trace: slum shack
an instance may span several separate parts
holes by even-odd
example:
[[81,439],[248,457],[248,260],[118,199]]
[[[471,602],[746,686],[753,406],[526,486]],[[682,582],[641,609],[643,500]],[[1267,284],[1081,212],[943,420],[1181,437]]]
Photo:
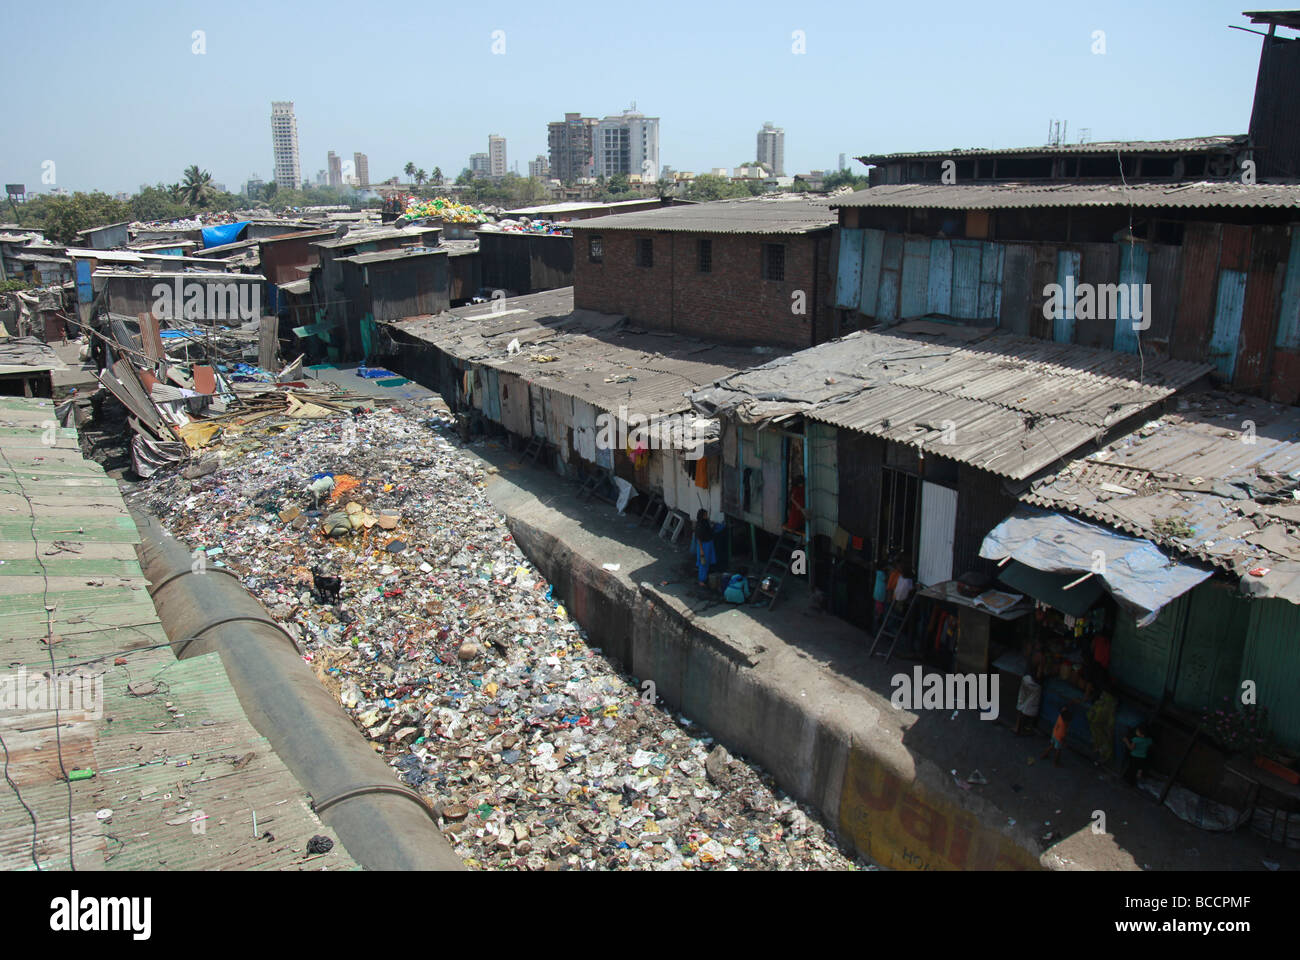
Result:
[[572,286],[573,282],[573,237],[565,234],[545,234],[526,232],[505,231],[485,226],[477,231],[482,273],[482,286],[489,290],[503,290],[508,297]]
[[1207,365],[1148,359],[1143,369],[1137,357],[1014,336],[1000,331],[922,319],[879,332],[856,333],[737,374],[690,394],[697,412],[719,418],[723,440],[723,509],[749,531],[753,562],[766,562],[790,529],[808,550],[810,581],[824,595],[831,610],[863,628],[874,640],[879,618],[872,596],[877,572],[907,566],[919,588],[947,583],[969,574],[988,577],[992,567],[978,558],[982,538],[1016,505],[1014,487],[1068,452],[1132,425],[1130,421],[1206,374]]
[[422,249],[398,249],[357,254],[337,259],[336,263],[342,268],[344,295],[347,301],[347,321],[339,345],[345,357],[366,359],[371,356],[370,340],[374,324],[392,322],[407,317],[441,313],[450,307],[448,253],[438,248]]
[[[1163,746],[1155,767],[1199,794],[1229,805],[1279,839],[1300,837],[1300,796],[1294,771],[1300,744],[1300,709],[1294,697],[1300,662],[1295,640],[1300,630],[1300,409],[1218,391],[1181,394],[1175,408],[1101,447],[1033,477],[1015,512],[990,534],[981,553],[1004,564],[998,577],[1035,601],[1043,657],[1058,698],[1079,696],[1087,687],[1111,684],[1147,718],[1156,717]],[[1266,708],[1267,742],[1223,744],[1215,731]],[[1090,733],[1085,724],[1071,729],[1086,748]],[[1240,701],[1243,688],[1252,690],[1253,711]],[[1258,753],[1269,763],[1253,764]]]
[[836,199],[840,237],[835,298],[838,331],[934,315],[1052,341],[1212,364],[1219,383],[1284,402],[1300,400],[1300,250],[1290,226],[1300,209],[1300,184],[1222,182],[884,184]]
[[[343,335],[349,321],[349,303],[344,290],[344,266],[338,261],[359,254],[395,250],[401,247],[428,248],[438,245],[440,234],[438,229],[384,227],[358,229],[312,244],[318,250],[319,264],[310,270],[311,297],[314,311],[312,323],[293,330],[303,341],[300,352],[311,354],[322,352],[332,360],[356,359]],[[305,342],[307,337],[316,337],[316,344]]]
[[703,508],[717,521],[724,519],[719,481],[721,447],[710,418],[696,416],[683,396],[687,391],[754,363],[763,356],[744,349],[629,329],[624,318],[573,310],[571,291],[563,290],[506,300],[501,311],[482,305],[456,309],[443,316],[407,318],[384,328],[391,341],[389,366],[440,393],[469,429],[501,432],[533,458],[563,474],[589,482],[589,491],[633,508],[658,526],[670,515],[692,518]]
[[577,254],[574,269],[575,307],[622,315],[649,328],[726,342],[799,348],[829,339],[832,316],[830,299],[835,217],[823,200],[792,196],[780,199],[726,200],[595,218],[572,224]]
[[68,368],[51,347],[35,337],[0,337],[0,395],[9,396],[49,398],[53,396],[53,374],[57,371],[63,371]]

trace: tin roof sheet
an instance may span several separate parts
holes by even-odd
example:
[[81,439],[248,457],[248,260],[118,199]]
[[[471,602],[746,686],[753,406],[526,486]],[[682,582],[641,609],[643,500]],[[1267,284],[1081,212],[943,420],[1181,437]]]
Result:
[[731,411],[744,420],[762,422],[799,414],[827,424],[917,446],[924,452],[967,463],[1007,478],[1023,480],[1089,442],[1207,373],[1209,365],[1167,360],[1146,360],[1126,354],[1010,335],[993,330],[916,319],[881,332],[861,332],[773,361],[691,394],[700,412]]
[[[51,869],[356,869],[355,861],[311,810],[301,786],[246,718],[217,653],[177,662],[158,618],[135,553],[138,531],[114,482],[99,465],[82,458],[76,430],[51,427],[55,409],[49,400],[0,397],[0,595],[4,598],[0,629],[1,680],[11,692],[15,681],[51,672],[52,656],[59,676],[100,691],[55,710],[28,703],[0,711],[0,733],[6,753],[8,781],[0,782],[0,870]],[[328,835],[336,842],[329,854],[307,856],[306,841],[316,834]],[[94,777],[69,783],[62,771],[92,769]],[[266,828],[274,831],[274,845],[260,836]],[[260,830],[251,828],[255,810]]]
[[[652,332],[630,325],[625,317],[572,310],[572,287],[504,300],[498,313],[490,305],[473,305],[434,317],[407,318],[392,325],[398,330],[435,345],[452,356],[514,374],[545,389],[585,401],[601,409],[615,413],[621,405],[647,417],[688,411],[687,391],[768,359],[779,351],[718,345],[663,332]],[[518,339],[518,350],[512,354],[508,346]]]
[[821,197],[810,199],[795,195],[782,196],[719,201],[598,217],[570,223],[572,230],[628,230],[644,232],[662,231],[704,233],[757,234],[800,234],[827,229],[837,221],[830,209],[829,199]]
[[1185,182],[1179,183],[1089,184],[1073,183],[1032,184],[1020,183],[970,184],[903,184],[881,185],[854,192],[831,201],[832,208],[888,207],[954,209],[1012,209],[1125,206],[1183,208],[1277,208],[1300,209],[1300,184],[1245,184],[1238,182]]
[[1224,392],[1212,391],[1179,397],[1176,409],[1090,454],[1073,460],[1054,472],[1035,479],[1022,498],[1026,502],[1084,516],[1146,538],[1178,554],[1211,563],[1240,577],[1245,591],[1300,602],[1300,409]]

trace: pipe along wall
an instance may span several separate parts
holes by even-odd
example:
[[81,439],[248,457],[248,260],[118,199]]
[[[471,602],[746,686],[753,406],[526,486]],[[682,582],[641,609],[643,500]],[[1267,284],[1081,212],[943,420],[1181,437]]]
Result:
[[143,540],[137,549],[161,622],[179,659],[217,651],[251,724],[262,734],[311,797],[320,819],[334,829],[352,857],[369,870],[457,870],[465,868],[440,833],[429,807],[418,795],[397,783],[389,766],[369,746],[345,712],[301,658],[291,638],[231,573],[212,566],[194,573],[189,549],[164,530],[156,517],[132,511]]

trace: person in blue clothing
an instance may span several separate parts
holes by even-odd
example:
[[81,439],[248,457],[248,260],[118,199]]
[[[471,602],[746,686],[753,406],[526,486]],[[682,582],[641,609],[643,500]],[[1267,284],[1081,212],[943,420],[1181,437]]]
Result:
[[697,514],[694,533],[695,549],[695,561],[697,566],[698,582],[701,587],[707,587],[708,575],[711,567],[717,562],[716,549],[714,542],[714,530],[706,509],[701,508]]

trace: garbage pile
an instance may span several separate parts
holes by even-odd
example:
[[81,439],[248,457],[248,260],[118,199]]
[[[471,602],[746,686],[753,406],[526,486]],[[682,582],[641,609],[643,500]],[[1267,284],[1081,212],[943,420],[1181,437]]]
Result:
[[491,231],[514,233],[526,233],[544,235],[571,235],[570,224],[566,223],[554,223],[548,220],[523,217],[517,219],[502,219],[484,229]]
[[459,223],[481,223],[491,219],[490,215],[484,210],[443,197],[428,199],[412,197],[407,199],[405,214],[409,219],[440,218],[446,222]]
[[160,475],[139,489],[144,504],[208,563],[225,565],[296,636],[301,652],[402,782],[428,799],[449,842],[468,866],[483,869],[854,869],[854,865],[817,821],[774,787],[771,778],[729,754],[698,728],[656,705],[652,687],[622,675],[572,620],[552,588],[526,559],[484,492],[484,467],[460,449],[451,420],[436,399],[318,420],[271,416],[247,425],[234,441],[204,454],[208,472]]

